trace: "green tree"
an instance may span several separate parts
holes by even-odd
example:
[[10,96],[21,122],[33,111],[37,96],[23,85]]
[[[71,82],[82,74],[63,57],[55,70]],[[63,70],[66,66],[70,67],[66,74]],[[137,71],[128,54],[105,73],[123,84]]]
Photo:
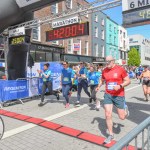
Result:
[[131,49],[128,53],[128,65],[131,66],[139,66],[141,62],[140,56],[138,50],[135,48],[131,48]]

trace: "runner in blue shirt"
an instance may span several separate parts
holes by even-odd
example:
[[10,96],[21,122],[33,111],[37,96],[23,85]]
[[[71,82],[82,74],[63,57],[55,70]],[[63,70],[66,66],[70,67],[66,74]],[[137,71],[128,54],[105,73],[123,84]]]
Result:
[[[140,64],[140,67],[138,69],[138,76],[142,76],[141,75],[144,70],[143,68]],[[140,83],[139,84],[143,83],[142,82],[142,79],[140,77]]]
[[80,106],[81,93],[82,89],[83,88],[85,92],[88,96],[89,98],[89,102],[91,98],[90,96],[90,92],[88,91],[88,87],[87,74],[88,70],[86,69],[85,64],[84,62],[80,62],[80,69],[78,74],[76,74],[76,75],[78,79],[78,83],[77,96],[77,101],[75,105],[78,106]]
[[45,63],[47,64],[44,64],[44,70],[43,71],[41,70],[37,70],[37,71],[42,79],[43,79],[42,91],[41,96],[41,101],[39,105],[39,106],[43,106],[44,104],[44,96],[46,92],[47,88],[48,88],[50,95],[55,95],[58,101],[59,99],[59,94],[55,92],[53,92],[52,87],[52,82],[51,73],[52,73],[50,69],[49,71],[49,65],[50,67],[49,63]]
[[71,78],[72,78],[73,71],[70,67],[69,69],[68,62],[63,62],[63,67],[62,71],[61,80],[62,89],[63,97],[65,97],[66,101],[66,103],[65,107],[68,108],[70,104],[69,103],[69,92],[72,86],[72,82]]
[[91,104],[93,99],[95,103],[96,101],[96,105],[95,109],[98,110],[100,109],[100,103],[97,99],[96,94],[97,93],[96,89],[99,83],[100,75],[100,73],[96,71],[96,67],[93,65],[91,65],[90,68],[90,70],[87,75],[90,88],[91,92],[91,97],[90,102]]

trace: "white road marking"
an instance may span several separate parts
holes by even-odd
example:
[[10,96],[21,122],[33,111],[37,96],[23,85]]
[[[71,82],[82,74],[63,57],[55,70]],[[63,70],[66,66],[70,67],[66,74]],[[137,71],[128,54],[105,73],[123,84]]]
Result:
[[[9,131],[6,131],[3,137],[3,139],[5,139],[9,137],[13,136],[17,134],[25,131],[35,127],[37,126],[39,126],[31,123],[28,124],[14,129],[13,129]],[[59,118],[72,113],[82,109],[88,106],[89,105],[85,104],[79,107],[70,109],[59,113],[42,119],[45,119],[43,120],[51,121],[55,119]],[[139,86],[135,86],[131,88],[125,90],[125,91],[129,91],[138,87],[142,85],[137,85]]]

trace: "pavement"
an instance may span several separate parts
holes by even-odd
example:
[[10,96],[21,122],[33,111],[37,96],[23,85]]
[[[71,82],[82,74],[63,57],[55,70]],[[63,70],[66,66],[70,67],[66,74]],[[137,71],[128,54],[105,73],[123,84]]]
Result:
[[[99,111],[94,110],[94,104],[88,104],[88,99],[85,93],[82,92],[81,106],[77,108],[73,107],[76,100],[76,93],[73,93],[70,99],[71,104],[69,108],[65,109],[65,102],[63,97],[61,96],[59,102],[52,96],[46,96],[47,103],[42,107],[38,107],[40,100],[38,97],[30,99],[24,100],[24,105],[19,103],[15,103],[7,107],[3,107],[4,110],[17,113],[36,118],[40,118],[62,126],[72,128],[82,132],[89,133],[97,137],[102,137],[102,138],[107,136],[107,132],[103,107],[101,107]],[[105,146],[99,145],[93,142],[89,142],[76,137],[70,136],[57,131],[48,129],[38,125],[30,123],[26,121],[17,120],[12,117],[7,117],[2,115],[5,125],[5,133],[3,138],[0,142],[0,150],[61,150],[92,150],[90,149],[99,150],[105,150],[108,148]],[[142,86],[138,84],[138,81],[132,79],[132,83],[126,88],[126,101],[130,111],[130,116],[124,121],[120,121],[116,112],[115,107],[114,109],[113,118],[114,126],[115,140],[118,141],[144,120],[150,116],[150,101],[146,102],[143,95]],[[104,87],[103,85],[100,92],[99,91],[97,95],[98,99],[103,103]],[[134,145],[134,141],[129,144]]]

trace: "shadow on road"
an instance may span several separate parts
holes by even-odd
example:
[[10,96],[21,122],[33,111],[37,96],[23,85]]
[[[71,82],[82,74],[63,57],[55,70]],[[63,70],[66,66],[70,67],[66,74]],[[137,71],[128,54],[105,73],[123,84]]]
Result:
[[131,97],[131,99],[135,99],[140,101],[147,102],[147,101],[143,99],[145,98],[136,97]]

